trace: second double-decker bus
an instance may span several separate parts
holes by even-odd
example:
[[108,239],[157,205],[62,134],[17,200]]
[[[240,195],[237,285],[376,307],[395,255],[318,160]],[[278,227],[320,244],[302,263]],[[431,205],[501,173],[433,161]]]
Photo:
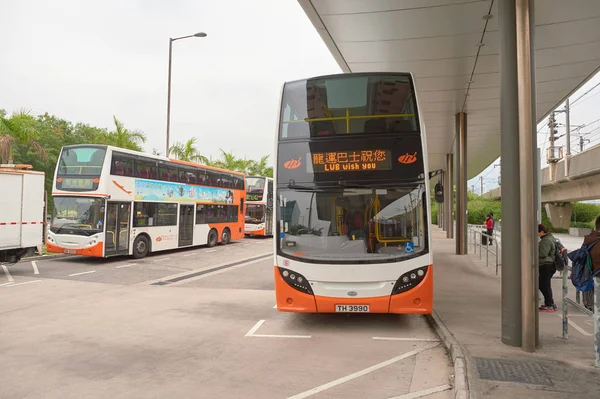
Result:
[[104,145],[75,145],[62,148],[54,178],[53,189],[54,211],[46,239],[48,252],[53,252],[103,257],[118,255],[132,255],[136,258],[141,258],[152,252],[206,244],[210,246],[227,243],[244,237],[245,193],[244,174]]
[[245,224],[245,234],[253,236],[272,236],[273,232],[273,179],[268,177],[248,176],[246,179],[246,200],[247,202]]
[[433,273],[431,249],[429,203],[429,178],[424,125],[420,120],[412,75],[408,73],[352,73],[313,78],[285,83],[283,87],[275,163],[276,231],[274,272],[277,308],[281,311],[331,313],[363,312],[409,314],[431,314],[433,306]]

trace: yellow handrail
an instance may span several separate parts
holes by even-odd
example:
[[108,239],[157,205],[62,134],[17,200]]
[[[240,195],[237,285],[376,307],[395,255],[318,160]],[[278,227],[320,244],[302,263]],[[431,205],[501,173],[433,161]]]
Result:
[[381,118],[404,117],[412,117],[416,114],[386,114],[384,115],[369,115],[347,116],[338,117],[316,118],[309,118],[294,120],[283,121],[283,123],[292,123],[307,122],[330,121],[335,121],[351,119],[376,119]]

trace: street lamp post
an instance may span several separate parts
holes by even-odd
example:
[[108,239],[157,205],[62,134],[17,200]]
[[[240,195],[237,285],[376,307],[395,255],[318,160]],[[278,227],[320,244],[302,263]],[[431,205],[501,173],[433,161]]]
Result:
[[174,38],[169,38],[169,54],[168,77],[168,87],[167,110],[167,119],[166,142],[166,151],[165,153],[168,158],[170,148],[169,144],[170,140],[170,119],[171,97],[171,82],[172,60],[172,45],[174,41],[189,38],[195,37],[202,38],[207,36],[207,34],[203,32],[200,32],[195,34]]

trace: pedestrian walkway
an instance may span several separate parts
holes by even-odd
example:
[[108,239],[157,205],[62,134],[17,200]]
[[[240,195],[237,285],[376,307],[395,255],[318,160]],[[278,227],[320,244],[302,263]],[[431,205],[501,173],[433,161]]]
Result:
[[[492,267],[487,267],[474,255],[461,256],[455,255],[455,242],[445,238],[445,232],[432,226],[435,270],[435,311],[463,348],[467,361],[467,374],[471,398],[526,398],[531,399],[600,398],[600,370],[593,368],[594,359],[592,329],[587,323],[592,318],[577,313],[571,307],[570,322],[582,329],[570,328],[569,341],[562,338],[562,312],[540,314],[540,346],[535,354],[525,353],[521,349],[504,345],[501,340],[501,281]],[[560,281],[553,285],[557,305],[561,308]]]

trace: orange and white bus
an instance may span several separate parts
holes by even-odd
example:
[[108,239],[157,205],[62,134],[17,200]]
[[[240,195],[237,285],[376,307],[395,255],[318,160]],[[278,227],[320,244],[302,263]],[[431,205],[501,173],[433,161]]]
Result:
[[412,75],[408,73],[351,73],[307,79],[285,83],[282,92],[275,167],[275,197],[277,201],[274,228],[276,237],[274,241],[276,302],[279,311],[296,312],[341,313],[358,312],[409,314],[431,314],[433,307],[433,270],[431,253],[429,179],[425,132],[419,113]]
[[255,236],[272,236],[273,228],[273,179],[268,177],[247,176],[246,179],[246,197],[247,203],[245,223],[245,234]]
[[244,184],[245,176],[240,173],[103,145],[75,145],[63,147],[56,169],[53,186],[54,211],[46,239],[48,252],[52,252],[104,257],[119,255],[131,255],[136,258],[142,258],[151,252],[201,245],[215,246],[219,243],[224,244],[244,237],[245,191]]

